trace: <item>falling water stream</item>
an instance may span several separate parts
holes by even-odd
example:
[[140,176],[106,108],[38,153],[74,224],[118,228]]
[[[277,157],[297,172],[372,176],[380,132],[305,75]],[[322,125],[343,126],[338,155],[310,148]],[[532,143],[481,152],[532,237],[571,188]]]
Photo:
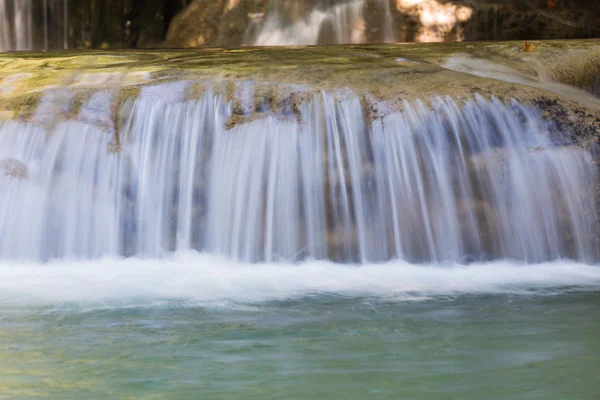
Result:
[[[193,250],[220,255],[244,262],[300,261],[307,258],[362,263],[401,259],[411,262],[451,261],[467,262],[509,258],[533,263],[568,258],[591,263],[597,259],[594,243],[594,202],[584,200],[595,175],[595,166],[586,151],[554,144],[548,127],[535,112],[514,102],[506,104],[477,97],[460,104],[449,98],[404,104],[403,110],[367,122],[359,99],[350,93],[318,93],[300,105],[296,116],[263,111],[263,116],[253,117],[253,85],[239,82],[239,103],[248,105],[248,119],[230,127],[235,105],[210,88],[196,99],[183,99],[190,82],[145,87],[134,103],[127,102],[119,113],[126,116],[120,127],[114,126],[111,91],[96,91],[72,118],[59,118],[69,111],[69,89],[48,90],[29,121],[7,121],[0,125],[0,159],[5,170],[0,180],[5,189],[0,194],[0,231],[12,233],[0,239],[0,258],[11,260],[90,259],[107,256],[163,257],[169,253]],[[110,151],[118,128],[119,151]],[[20,166],[22,176],[14,176]]]
[[12,50],[23,50],[32,49],[32,20],[33,16],[32,3],[30,0],[0,0],[0,52]]
[[[252,21],[246,31],[245,44],[265,46],[282,45],[313,45],[321,43],[338,44],[365,42],[365,0],[319,0],[310,5],[306,2],[277,0],[270,5],[267,13]],[[385,0],[379,0],[378,4],[383,8],[383,17],[380,28],[383,33],[382,39],[387,42],[394,41],[393,24],[389,1]]]
[[[365,42],[365,0],[320,0],[313,2],[288,1],[276,0],[270,4],[265,14],[258,14],[252,18],[245,32],[244,45],[312,45],[320,43],[336,44]],[[59,47],[69,48],[68,14],[69,0],[0,0],[0,51],[43,49]],[[383,20],[381,24],[382,41],[392,42],[395,38],[389,0],[378,0],[378,5],[382,10]],[[38,32],[42,41],[34,46],[33,37]],[[52,20],[49,16],[50,11],[54,14]]]
[[[11,51],[21,51],[25,50],[58,48],[69,49],[69,33],[68,12],[69,0],[0,0],[0,52]],[[37,33],[40,39],[34,39]],[[52,19],[49,14],[52,13]]]

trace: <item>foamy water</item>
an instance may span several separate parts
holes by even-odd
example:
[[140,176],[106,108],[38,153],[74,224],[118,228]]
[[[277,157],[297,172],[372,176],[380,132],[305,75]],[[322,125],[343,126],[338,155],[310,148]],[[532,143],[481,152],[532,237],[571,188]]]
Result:
[[243,264],[204,254],[189,253],[162,260],[122,259],[107,259],[96,261],[56,261],[45,265],[4,263],[0,267],[0,304],[24,306],[37,305],[52,305],[68,302],[96,303],[115,302],[124,306],[141,301],[183,300],[200,303],[227,300],[250,302],[290,299],[313,295],[366,296],[382,297],[388,300],[411,300],[443,295],[512,293],[519,294],[537,292],[553,293],[576,289],[588,290],[600,288],[600,267],[568,261],[559,261],[530,265],[509,261],[501,261],[466,265],[413,265],[402,261],[358,266],[336,264],[322,261],[308,261],[301,264]]

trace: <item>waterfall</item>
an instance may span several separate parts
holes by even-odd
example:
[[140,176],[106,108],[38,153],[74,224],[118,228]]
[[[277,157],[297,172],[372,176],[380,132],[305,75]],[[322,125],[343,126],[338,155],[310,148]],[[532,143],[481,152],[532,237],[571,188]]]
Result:
[[565,257],[588,262],[597,260],[593,239],[596,216],[593,194],[595,167],[589,154],[580,148],[564,146],[552,139],[553,128],[542,121],[537,112],[517,103],[479,97],[459,102],[447,97],[404,103],[402,109],[368,121],[359,97],[347,92],[315,92],[296,104],[276,110],[259,100],[252,83],[238,83],[235,97],[226,96],[218,84],[190,97],[193,81],[145,86],[137,98],[125,101],[115,115],[116,91],[96,90],[76,111],[73,92],[66,88],[47,89],[33,115],[0,122],[0,231],[0,259],[44,261],[55,258],[96,258],[109,255],[159,257],[175,252],[196,250],[250,262],[294,261],[309,258],[351,262],[373,262],[397,258],[411,262],[488,260],[506,258],[537,262]]
[[[40,0],[35,2],[31,0],[0,0],[0,52],[20,50],[65,49],[69,48],[68,2],[71,0]],[[39,39],[34,40],[34,35]]]
[[[366,25],[364,11],[366,4],[366,0],[318,0],[314,2],[275,0],[270,5],[266,15],[259,14],[255,19],[251,21],[246,31],[245,44],[262,46],[361,43],[366,42],[365,31]],[[389,42],[394,40],[392,16],[388,0],[379,0],[379,4],[384,16],[379,28],[383,31],[382,40]]]
[[0,0],[0,51],[21,50],[27,50],[32,49],[32,4],[31,0]]

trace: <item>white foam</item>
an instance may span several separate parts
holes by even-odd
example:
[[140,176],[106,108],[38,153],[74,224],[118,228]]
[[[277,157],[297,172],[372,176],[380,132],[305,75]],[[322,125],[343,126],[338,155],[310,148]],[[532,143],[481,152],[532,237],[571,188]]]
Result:
[[24,306],[31,305],[53,305],[65,303],[116,302],[123,304],[133,300],[151,302],[167,300],[182,300],[202,303],[229,300],[240,302],[256,302],[297,298],[317,294],[328,294],[344,296],[372,296],[390,299],[403,300],[442,295],[471,294],[530,293],[534,290],[572,288],[588,290],[600,288],[600,267],[565,261],[529,265],[508,261],[497,261],[485,264],[457,265],[413,265],[400,261],[360,266],[341,265],[322,261],[311,261],[296,265],[274,264],[240,264],[219,257],[187,252],[166,260],[110,259],[95,261],[58,261],[47,264],[0,264],[0,305]]

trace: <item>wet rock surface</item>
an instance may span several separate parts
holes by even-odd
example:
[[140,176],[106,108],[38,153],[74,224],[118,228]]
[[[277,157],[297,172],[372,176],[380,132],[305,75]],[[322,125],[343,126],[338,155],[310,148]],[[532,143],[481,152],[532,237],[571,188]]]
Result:
[[[232,99],[240,98],[239,84],[246,82],[250,85],[251,109],[234,112],[240,121],[264,111],[283,112],[293,115],[297,105],[321,90],[356,93],[361,96],[370,119],[380,117],[393,110],[403,108],[403,102],[440,96],[450,96],[458,100],[470,98],[477,94],[487,98],[495,96],[503,100],[513,99],[538,107],[545,106],[550,115],[561,116],[560,124],[588,136],[588,131],[596,129],[596,116],[600,108],[600,99],[588,94],[596,91],[600,56],[600,40],[535,42],[535,52],[524,52],[523,42],[381,45],[355,45],[328,47],[209,49],[171,51],[117,52],[101,52],[21,53],[0,56],[0,106],[11,115],[31,115],[37,107],[47,88],[67,88],[74,92],[71,113],[78,113],[82,103],[100,88],[116,90],[115,101],[121,103],[138,95],[140,88],[148,84],[184,80],[197,82],[188,91],[191,99],[211,87]],[[485,75],[473,71],[449,67],[448,60],[458,56],[465,57],[471,66],[482,60],[486,71],[492,65],[505,67],[497,75]],[[551,107],[558,103],[562,108],[559,114]],[[580,86],[580,90],[559,83]],[[81,69],[85,71],[86,78],[82,79]]]

